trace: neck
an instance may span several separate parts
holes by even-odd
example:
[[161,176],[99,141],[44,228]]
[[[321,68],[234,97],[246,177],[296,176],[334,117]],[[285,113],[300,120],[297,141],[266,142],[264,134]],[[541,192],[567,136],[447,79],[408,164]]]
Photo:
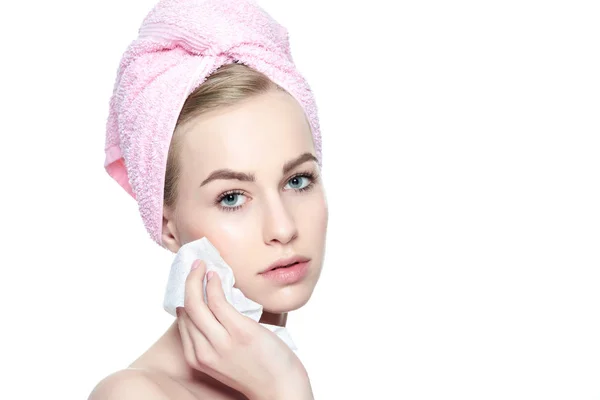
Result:
[[[215,386],[220,384],[211,378],[189,366],[185,358],[183,351],[183,346],[178,326],[177,318],[163,335],[151,348],[145,356],[134,363],[132,366],[143,365],[148,365],[155,366],[172,376],[191,381],[200,380],[207,383],[212,382]],[[277,313],[263,312],[259,322],[271,325],[285,327],[288,313]]]

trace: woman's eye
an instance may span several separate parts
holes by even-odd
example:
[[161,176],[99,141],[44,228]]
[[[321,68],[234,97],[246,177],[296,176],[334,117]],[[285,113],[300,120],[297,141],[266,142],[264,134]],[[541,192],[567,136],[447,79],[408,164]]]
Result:
[[244,201],[240,202],[240,198],[244,195],[240,193],[231,193],[223,196],[222,200],[220,201],[221,205],[228,208],[231,207],[237,207],[242,205]]
[[308,177],[302,176],[298,176],[291,178],[288,182],[289,186],[290,185],[291,189],[296,189],[296,190],[305,188],[306,187],[310,184],[310,180]]

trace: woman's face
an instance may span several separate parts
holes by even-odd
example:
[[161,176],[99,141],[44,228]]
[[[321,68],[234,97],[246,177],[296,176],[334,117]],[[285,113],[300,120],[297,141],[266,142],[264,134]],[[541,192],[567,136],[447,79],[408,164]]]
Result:
[[[283,91],[272,91],[249,99],[232,107],[214,111],[200,116],[179,127],[181,143],[179,156],[180,172],[176,205],[174,211],[166,209],[163,227],[163,242],[174,253],[184,244],[206,236],[217,249],[234,272],[237,287],[249,298],[263,305],[265,311],[280,313],[294,310],[304,305],[310,297],[320,275],[324,254],[328,215],[325,191],[320,178],[311,131],[302,108],[293,97]],[[301,279],[292,283],[270,279],[261,273],[279,259],[302,255],[310,260],[306,272]]]

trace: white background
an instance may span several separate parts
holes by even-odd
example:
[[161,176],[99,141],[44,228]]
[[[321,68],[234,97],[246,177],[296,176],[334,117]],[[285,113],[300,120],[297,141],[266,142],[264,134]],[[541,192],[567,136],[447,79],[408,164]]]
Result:
[[[599,12],[596,1],[378,1],[358,2],[260,0],[261,5],[290,30],[293,57],[316,93],[323,133],[324,177],[331,211],[325,269],[313,298],[306,307],[290,315],[289,326],[311,377],[316,399],[600,399],[600,35]],[[2,46],[0,56],[2,215],[0,274],[0,399],[85,399],[98,380],[130,363],[160,336],[173,319],[162,308],[162,297],[172,255],[155,245],[146,234],[134,202],[103,170],[104,127],[119,59],[155,1],[57,1],[3,2],[0,9]]]

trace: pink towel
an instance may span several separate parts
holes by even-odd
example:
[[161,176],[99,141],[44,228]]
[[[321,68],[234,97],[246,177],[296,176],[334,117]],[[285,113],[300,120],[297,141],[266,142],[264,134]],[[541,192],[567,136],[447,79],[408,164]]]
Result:
[[107,121],[105,169],[137,201],[144,224],[153,240],[161,245],[164,182],[168,149],[178,116],[187,97],[218,67],[237,61],[263,73],[290,93],[303,107],[312,129],[317,157],[321,166],[321,139],[316,105],[310,87],[295,67],[291,56],[287,30],[251,0],[162,0],[154,7],[143,21],[138,38],[131,43],[123,55],[118,70]]

